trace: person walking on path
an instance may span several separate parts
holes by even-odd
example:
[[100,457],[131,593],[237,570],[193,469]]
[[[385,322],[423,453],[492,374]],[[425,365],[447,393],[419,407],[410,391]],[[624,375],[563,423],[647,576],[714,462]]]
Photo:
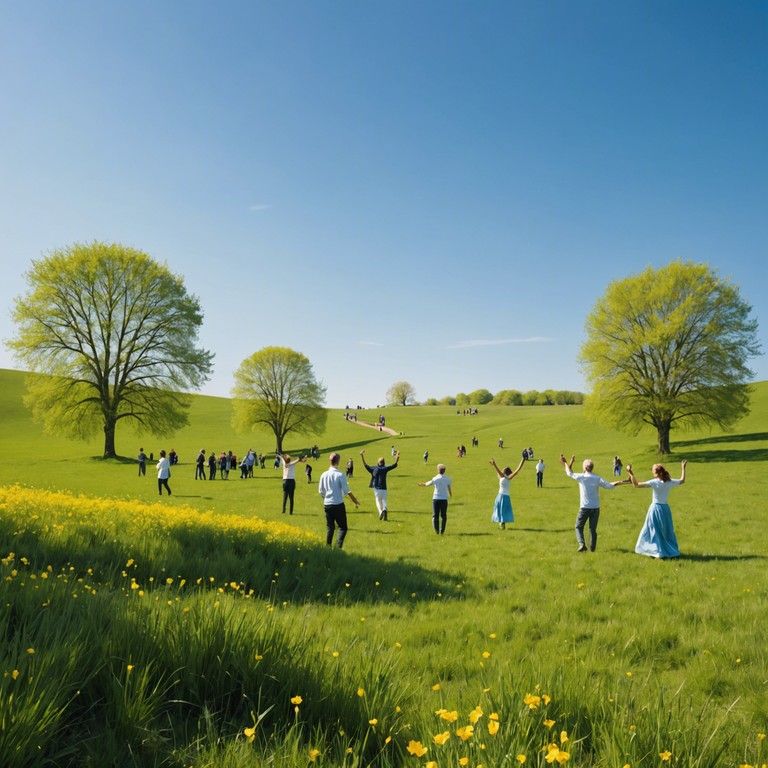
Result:
[[433,486],[433,496],[432,500],[433,510],[433,515],[432,520],[435,533],[441,535],[445,533],[447,518],[448,499],[452,496],[452,481],[450,477],[445,474],[446,468],[444,464],[437,464],[437,475],[428,481],[418,483],[420,487]]
[[543,486],[543,477],[544,471],[546,467],[543,461],[543,459],[539,459],[536,465],[536,479],[537,487],[542,488]]
[[138,456],[138,476],[146,476],[146,465],[147,457],[144,452],[143,448],[140,448]]
[[165,488],[169,496],[171,495],[171,490],[169,486],[168,481],[171,475],[170,466],[170,461],[166,456],[165,450],[160,450],[160,458],[156,466],[158,481],[158,492],[162,497],[162,489]]
[[302,456],[293,460],[289,454],[284,454],[278,453],[282,461],[283,471],[283,489],[282,512],[285,515],[286,507],[286,502],[289,502],[289,514],[293,515],[294,507],[294,495],[296,486],[295,473],[297,464],[306,461],[306,457]]
[[526,459],[522,458],[517,468],[513,471],[507,466],[501,471],[493,458],[489,463],[493,466],[499,478],[499,489],[494,504],[493,512],[491,520],[495,523],[498,523],[501,529],[505,529],[506,523],[510,523],[514,522],[514,516],[509,491],[511,479],[518,475],[525,463]]
[[672,479],[667,469],[662,464],[654,464],[652,468],[653,479],[643,482],[638,482],[631,465],[627,465],[627,473],[633,485],[637,488],[652,487],[653,497],[635,547],[635,553],[661,559],[678,558],[680,553],[674,529],[668,498],[672,487],[679,486],[685,483],[687,460],[681,460],[681,478]]
[[359,507],[359,502],[352,493],[345,475],[338,467],[341,457],[339,453],[334,452],[330,456],[330,467],[321,475],[318,485],[318,491],[323,498],[327,532],[327,545],[332,547],[335,528],[339,527],[336,542],[338,548],[342,548],[348,529],[346,509],[344,499],[348,496],[355,506]]
[[568,476],[579,483],[580,499],[580,508],[577,516],[575,528],[579,552],[587,551],[584,536],[585,525],[589,523],[590,537],[590,551],[595,552],[597,543],[597,528],[600,512],[599,489],[603,488],[611,490],[618,485],[624,484],[624,481],[616,481],[612,483],[593,473],[594,463],[591,459],[584,459],[583,464],[583,472],[576,474],[571,470],[576,456],[572,456],[570,462],[566,461],[565,457],[562,453],[559,458]]
[[371,479],[369,487],[373,489],[376,506],[379,512],[379,521],[388,521],[388,513],[387,498],[388,494],[387,485],[387,474],[398,466],[400,455],[399,450],[394,454],[395,460],[392,465],[386,466],[384,457],[379,457],[375,467],[369,466],[365,461],[365,450],[361,450],[360,455],[364,467],[371,475]]

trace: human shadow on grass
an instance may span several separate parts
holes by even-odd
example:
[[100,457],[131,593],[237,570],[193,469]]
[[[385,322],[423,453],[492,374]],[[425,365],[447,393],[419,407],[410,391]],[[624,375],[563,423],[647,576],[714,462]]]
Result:
[[634,549],[619,547],[613,547],[610,551],[633,556],[666,561],[686,561],[703,562],[764,560],[768,559],[768,556],[749,554],[729,554],[703,553],[683,551],[678,558],[654,558],[636,553]]

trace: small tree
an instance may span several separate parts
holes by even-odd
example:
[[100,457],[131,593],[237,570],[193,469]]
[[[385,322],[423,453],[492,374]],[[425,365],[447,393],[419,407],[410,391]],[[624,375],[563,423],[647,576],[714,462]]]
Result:
[[726,430],[748,412],[749,394],[748,379],[753,375],[745,363],[750,357],[760,353],[756,320],[750,318],[751,307],[743,301],[737,288],[704,265],[677,261],[661,269],[648,268],[640,274],[612,283],[586,320],[587,340],[581,348],[581,360],[593,388],[586,402],[586,411],[594,420],[637,432],[644,422],[657,430],[657,451],[663,455],[670,452],[670,431],[674,425],[716,425]]
[[258,424],[267,425],[275,435],[277,451],[282,451],[284,438],[290,431],[302,434],[321,434],[325,429],[328,414],[324,407],[326,388],[316,380],[309,360],[299,352],[284,347],[266,347],[243,361],[235,373],[235,383],[232,390],[233,400],[233,426],[239,431],[248,431]]
[[139,430],[158,435],[168,434],[186,424],[189,398],[182,390],[197,389],[208,379],[214,355],[194,345],[203,318],[198,299],[186,293],[182,279],[143,253],[117,244],[92,243],[53,251],[48,257],[34,261],[26,276],[30,292],[16,300],[13,317],[18,326],[17,336],[8,343],[18,359],[32,372],[45,375],[28,377],[26,403],[48,432],[85,438],[102,428],[105,458],[116,456],[116,426],[126,418],[139,424]]
[[404,406],[415,403],[415,390],[409,382],[405,381],[398,381],[391,386],[387,392],[387,401],[391,404]]

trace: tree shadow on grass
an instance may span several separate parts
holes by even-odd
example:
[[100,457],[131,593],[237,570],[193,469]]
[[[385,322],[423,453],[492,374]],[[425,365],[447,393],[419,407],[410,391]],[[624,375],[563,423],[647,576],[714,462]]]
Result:
[[[732,462],[768,461],[768,447],[745,449],[731,447],[729,448],[691,451],[687,450],[684,457],[691,461],[703,463]],[[726,435],[675,442],[674,447],[681,456],[679,449],[701,446],[722,445],[730,445],[742,443],[768,442],[768,432],[753,433]]]
[[0,552],[15,552],[18,558],[27,557],[31,571],[52,567],[54,573],[74,571],[99,583],[101,589],[130,590],[132,582],[144,590],[168,589],[175,594],[204,591],[247,595],[274,603],[281,601],[334,604],[373,603],[444,599],[445,584],[464,581],[463,574],[427,569],[411,562],[393,562],[359,555],[311,541],[281,540],[270,533],[261,534],[234,529],[219,529],[192,525],[157,529],[148,537],[115,536],[114,529],[81,525],[63,529],[56,537],[50,537],[42,530],[26,526],[8,517],[0,517]]

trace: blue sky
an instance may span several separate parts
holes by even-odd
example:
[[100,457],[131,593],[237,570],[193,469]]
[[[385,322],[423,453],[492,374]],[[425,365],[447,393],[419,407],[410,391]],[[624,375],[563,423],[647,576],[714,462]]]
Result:
[[[24,273],[33,259],[74,242],[111,241],[142,249],[183,276],[188,290],[200,297],[206,318],[199,342],[216,353],[214,374],[204,393],[228,396],[238,363],[265,345],[288,346],[305,354],[328,389],[329,406],[376,406],[397,379],[412,382],[418,399],[486,389],[587,389],[577,361],[586,316],[611,281],[679,259],[706,263],[739,285],[760,323],[764,350],[768,325],[768,4],[762,2],[386,0],[239,2],[0,1],[0,339],[11,337],[10,301],[25,291]],[[757,381],[768,379],[768,358],[752,360]],[[6,348],[2,348],[0,367],[16,367]]]

